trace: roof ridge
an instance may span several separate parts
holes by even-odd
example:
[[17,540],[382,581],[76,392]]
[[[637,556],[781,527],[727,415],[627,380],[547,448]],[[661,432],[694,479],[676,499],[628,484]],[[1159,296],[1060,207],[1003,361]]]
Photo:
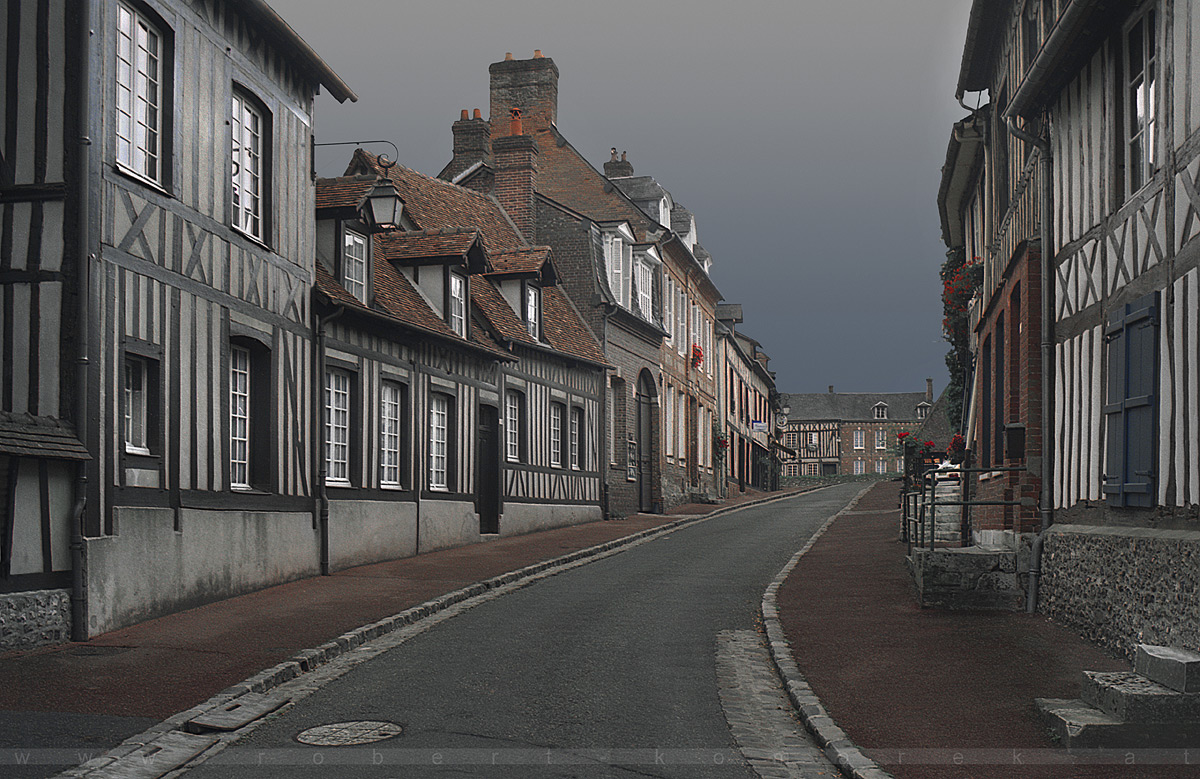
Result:
[[[400,168],[441,186],[445,186],[480,199],[496,201],[481,192],[443,180],[396,162],[385,169],[383,175],[389,178],[386,172],[394,168]],[[378,163],[378,157],[360,148],[355,151],[369,156],[368,161],[378,168],[384,167]]]

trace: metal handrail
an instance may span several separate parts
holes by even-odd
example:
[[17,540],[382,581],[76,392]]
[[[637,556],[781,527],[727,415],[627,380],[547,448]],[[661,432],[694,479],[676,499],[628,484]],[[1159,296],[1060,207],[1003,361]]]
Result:
[[[960,529],[963,547],[969,545],[968,538],[970,531],[970,506],[1021,506],[1023,501],[972,500],[969,496],[969,481],[967,474],[1019,472],[1028,470],[1023,466],[989,467],[985,468],[962,466],[948,469],[930,469],[919,475],[919,489],[901,493],[902,505],[902,535],[910,554],[914,545],[919,548],[924,547],[928,535],[928,549],[934,550],[936,529],[936,510],[938,505],[963,507]],[[937,500],[936,483],[939,477],[949,474],[959,474],[959,481],[965,487],[963,500]],[[916,499],[915,513],[909,510],[909,499]],[[928,517],[928,532],[926,532],[926,517]]]

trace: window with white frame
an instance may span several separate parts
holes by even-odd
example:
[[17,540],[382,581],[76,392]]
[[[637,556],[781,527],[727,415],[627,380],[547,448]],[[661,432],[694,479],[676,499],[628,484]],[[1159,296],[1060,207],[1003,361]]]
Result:
[[162,32],[144,15],[123,3],[117,4],[116,111],[115,124],[117,164],[129,171],[154,183],[163,183],[162,145],[164,115],[163,72],[164,41]]
[[397,487],[401,485],[401,440],[404,387],[396,382],[383,381],[380,390],[379,444],[380,484],[386,487]]
[[564,411],[563,403],[551,403],[550,408],[550,463],[552,467],[561,468],[563,461],[562,455]]
[[863,429],[858,429],[853,432],[853,445],[854,449],[864,449],[864,439],[865,437]]
[[326,482],[330,484],[350,485],[350,411],[351,381],[349,372],[337,369],[328,369],[325,375],[325,398],[326,418],[325,422],[326,444]]
[[579,407],[572,407],[570,415],[570,465],[572,470],[580,470],[582,466],[583,409]]
[[902,473],[904,470],[903,458],[896,458],[895,463],[895,472]]
[[691,343],[695,345],[699,346],[702,339],[701,332],[701,310],[699,304],[691,303]]
[[678,441],[677,452],[677,458],[681,464],[687,460],[687,445],[688,441],[686,421],[687,397],[681,389],[678,393],[677,424]]
[[639,260],[635,262],[638,299],[638,309],[644,319],[653,320],[652,292],[653,288],[653,270],[648,263]]
[[865,461],[860,459],[853,460],[853,475],[863,475],[865,472]]
[[666,398],[664,419],[665,439],[665,453],[668,458],[673,458],[675,453],[675,433],[673,425],[674,420],[675,400],[675,389],[672,384],[668,384],[666,390]]
[[507,390],[505,395],[506,401],[505,435],[506,449],[506,459],[511,462],[518,462],[522,460],[522,441],[524,409],[524,396],[516,390]]
[[677,334],[676,343],[678,353],[682,355],[686,354],[688,349],[687,338],[687,298],[685,290],[681,289],[677,291],[677,299],[676,320]]
[[817,476],[819,467],[817,463],[805,463],[803,467],[805,476]]
[[918,420],[924,420],[928,416],[928,412],[930,407],[928,404],[923,403],[917,406],[916,412]]
[[147,360],[132,356],[125,359],[124,398],[124,439],[126,452],[145,455],[151,454],[149,428],[150,421],[149,408],[149,397],[151,390],[151,373]]
[[1125,32],[1124,91],[1123,105],[1124,113],[1124,127],[1121,134],[1124,144],[1126,175],[1125,195],[1130,195],[1146,183],[1153,174],[1156,162],[1157,60],[1157,19],[1155,10],[1151,9],[1133,23]]
[[675,294],[675,285],[673,280],[668,274],[664,274],[663,316],[664,324],[664,328],[667,332],[666,342],[673,345],[675,338],[674,310]]
[[366,238],[352,231],[346,230],[344,234],[344,240],[342,260],[342,278],[343,288],[361,302],[367,303],[367,283]]
[[809,446],[814,448],[818,446],[820,440],[820,436],[819,432],[809,432]]
[[886,473],[886,461],[883,459],[878,459],[875,464],[875,472],[878,474],[882,474]]
[[441,393],[431,393],[430,398],[429,423],[429,489],[437,491],[447,491],[449,487],[450,458],[449,453],[450,431],[450,411],[452,406],[449,396]]
[[232,96],[232,195],[233,227],[259,240],[264,240],[263,206],[264,202],[264,183],[265,117],[263,111],[246,96],[235,89]]
[[627,306],[627,301],[624,294],[625,282],[623,270],[624,260],[623,240],[621,236],[609,234],[605,238],[605,257],[609,287],[619,304]]
[[874,418],[880,420],[887,419],[887,404],[880,403],[874,407]]
[[875,446],[876,450],[887,449],[886,430],[876,430],[875,441]]
[[786,464],[784,467],[784,475],[787,477],[794,477],[798,475],[798,470],[799,466],[795,464]]
[[525,303],[526,315],[525,320],[527,329],[529,333],[535,340],[540,339],[541,330],[540,326],[541,318],[541,300],[540,289],[529,284],[525,289]]
[[461,276],[452,272],[449,275],[449,292],[448,299],[449,323],[452,330],[461,337],[467,337],[467,308],[466,291],[467,281]]
[[250,353],[248,349],[236,346],[231,348],[230,359],[230,485],[235,488],[250,488]]

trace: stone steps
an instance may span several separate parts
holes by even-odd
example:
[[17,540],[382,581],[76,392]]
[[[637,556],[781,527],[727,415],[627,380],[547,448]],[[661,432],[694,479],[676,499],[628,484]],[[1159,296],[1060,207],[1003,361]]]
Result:
[[1200,688],[1200,655],[1185,650],[1139,644],[1134,671],[1116,672],[1083,671],[1080,699],[1036,699],[1037,706],[1050,730],[1069,748],[1181,748],[1200,747]]

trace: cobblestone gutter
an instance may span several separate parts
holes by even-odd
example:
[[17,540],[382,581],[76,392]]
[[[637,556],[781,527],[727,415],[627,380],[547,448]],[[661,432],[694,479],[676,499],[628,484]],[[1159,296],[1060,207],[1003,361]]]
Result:
[[1039,610],[1057,622],[1071,626],[1088,639],[1132,659],[1138,644],[1190,647],[1200,646],[1200,610],[1197,606],[1197,588],[1200,583],[1200,532],[1193,531],[1078,525],[1054,525],[1045,539]]

